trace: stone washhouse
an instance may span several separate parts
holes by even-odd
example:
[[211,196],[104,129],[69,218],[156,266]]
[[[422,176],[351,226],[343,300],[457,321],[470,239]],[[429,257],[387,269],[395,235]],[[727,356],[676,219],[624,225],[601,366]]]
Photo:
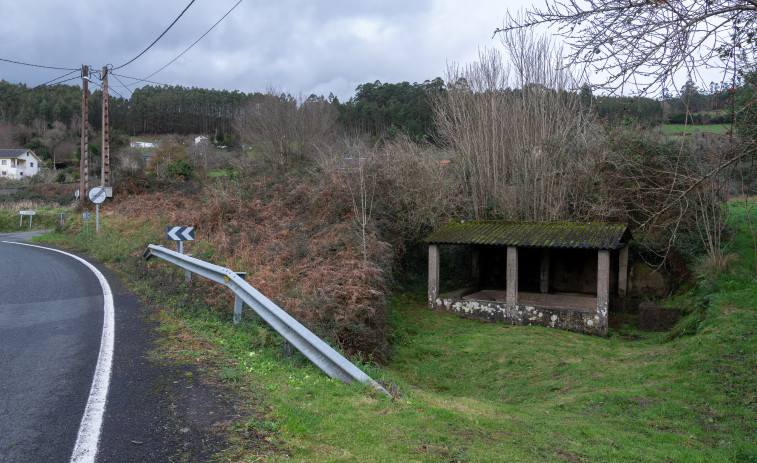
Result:
[[[430,309],[456,314],[468,318],[509,323],[517,325],[541,325],[569,331],[601,335],[607,335],[609,310],[624,308],[627,294],[628,246],[631,235],[626,225],[615,223],[468,221],[453,221],[425,238],[429,246],[428,270],[428,300]],[[453,275],[470,281],[466,287],[444,293],[440,293],[440,246],[469,246],[471,256],[470,275]]]

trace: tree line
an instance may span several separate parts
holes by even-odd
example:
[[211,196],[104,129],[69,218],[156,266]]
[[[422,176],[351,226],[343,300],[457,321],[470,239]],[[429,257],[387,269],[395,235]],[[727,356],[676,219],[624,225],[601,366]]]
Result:
[[[261,93],[247,94],[237,91],[215,90],[177,86],[154,86],[148,85],[134,90],[129,98],[110,95],[109,100],[109,118],[110,128],[134,135],[143,133],[212,134],[231,132],[233,118],[243,107],[256,98],[262,98]],[[27,126],[33,129],[42,123],[50,127],[56,122],[64,124],[71,130],[78,130],[81,122],[81,87],[74,85],[57,85],[32,89],[23,84],[13,84],[2,79],[0,83],[0,119],[8,123]],[[91,91],[88,102],[88,118],[91,129],[97,131],[101,130],[102,104],[102,90]]]
[[[133,135],[146,133],[159,134],[223,134],[231,134],[234,129],[234,119],[248,108],[271,98],[270,94],[255,93],[174,86],[156,86],[148,85],[134,90],[130,97],[109,96],[110,129]],[[431,106],[432,98],[448,90],[443,78],[437,77],[420,83],[395,83],[369,82],[358,86],[353,97],[342,104],[333,94],[326,98],[314,95],[301,102],[318,100],[326,102],[338,112],[338,121],[343,127],[376,137],[400,132],[416,140],[425,139],[433,141],[436,137]],[[710,89],[701,89],[690,80],[676,92],[664,89],[662,98],[610,96],[596,96],[586,84],[577,92],[584,108],[593,108],[600,120],[612,124],[633,121],[648,125],[669,123],[695,123],[729,123],[733,92],[729,85],[711,83]],[[75,85],[60,85],[31,89],[24,84],[14,84],[1,80],[0,85],[0,121],[29,127],[36,133],[44,132],[42,125],[49,127],[57,121],[73,131],[78,131],[81,121],[81,88]],[[89,123],[93,131],[100,131],[102,111],[101,101],[102,91],[98,89],[91,93],[89,100]],[[289,94],[273,95],[287,102],[297,99]],[[505,91],[521,91],[509,88]]]

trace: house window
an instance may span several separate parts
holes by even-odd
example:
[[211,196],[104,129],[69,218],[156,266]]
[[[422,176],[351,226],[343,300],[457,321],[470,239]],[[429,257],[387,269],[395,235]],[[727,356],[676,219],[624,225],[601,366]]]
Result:
[[2,165],[7,165],[7,160],[2,160]]
[[34,167],[34,163],[32,162],[30,162],[30,167],[34,168],[32,167]]

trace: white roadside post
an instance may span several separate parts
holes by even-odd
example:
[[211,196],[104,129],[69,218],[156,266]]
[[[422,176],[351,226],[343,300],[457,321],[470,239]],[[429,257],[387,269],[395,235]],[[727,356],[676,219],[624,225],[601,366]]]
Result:
[[107,198],[106,191],[101,187],[95,187],[90,190],[88,196],[91,201],[96,204],[96,231],[99,232],[99,204],[103,202]]
[[[166,239],[178,242],[177,243],[177,252],[183,255],[183,241],[190,240],[194,240],[194,227],[167,226],[166,231]],[[185,280],[188,284],[191,280],[191,272],[185,269]]]

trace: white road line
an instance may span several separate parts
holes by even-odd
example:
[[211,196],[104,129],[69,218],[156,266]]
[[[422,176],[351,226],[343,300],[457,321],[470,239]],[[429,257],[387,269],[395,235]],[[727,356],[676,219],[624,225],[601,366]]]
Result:
[[111,373],[114,347],[114,330],[115,326],[113,294],[105,277],[96,267],[78,256],[60,250],[23,243],[1,241],[5,243],[23,245],[56,252],[69,256],[79,261],[89,268],[97,276],[102,289],[104,300],[104,307],[103,326],[100,349],[94,376],[89,396],[82,419],[70,463],[94,463],[96,456],[104,415]]

